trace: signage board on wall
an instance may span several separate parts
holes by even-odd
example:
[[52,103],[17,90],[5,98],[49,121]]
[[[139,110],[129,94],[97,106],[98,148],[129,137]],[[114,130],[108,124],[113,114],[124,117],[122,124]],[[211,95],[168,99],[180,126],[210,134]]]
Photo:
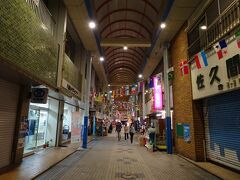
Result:
[[190,142],[191,138],[190,140],[190,128],[189,124],[183,124],[183,133],[184,141],[186,142]]
[[68,80],[62,79],[62,87],[63,87],[69,91],[77,96],[80,96],[80,92],[76,89],[78,88],[76,88],[67,81]]
[[227,53],[224,57],[219,60],[216,52],[210,52],[207,56],[208,66],[198,69],[195,62],[191,64],[191,73],[192,87],[193,99],[199,99],[229,91],[234,90],[240,87],[240,50],[237,46],[235,39],[227,44]]
[[31,99],[31,103],[46,104],[47,102],[48,93],[48,89],[46,88],[32,88]]
[[81,139],[81,135],[82,119],[82,115],[80,111],[82,110],[75,112],[72,113],[71,131],[71,142],[74,143],[79,143]]

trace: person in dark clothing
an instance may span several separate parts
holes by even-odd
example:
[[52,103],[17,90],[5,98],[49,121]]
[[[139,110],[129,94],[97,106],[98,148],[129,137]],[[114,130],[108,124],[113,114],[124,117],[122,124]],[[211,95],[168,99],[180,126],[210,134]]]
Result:
[[122,126],[121,122],[118,122],[116,125],[116,130],[118,134],[118,141],[120,141],[121,137],[121,130]]
[[127,125],[127,122],[124,127],[125,140],[129,139],[128,133],[129,135],[129,129]]
[[132,144],[133,142],[133,138],[135,131],[135,129],[133,123],[132,123],[130,127],[129,133],[130,131],[130,138]]
[[112,133],[112,122],[109,127],[109,128],[108,132],[111,133]]

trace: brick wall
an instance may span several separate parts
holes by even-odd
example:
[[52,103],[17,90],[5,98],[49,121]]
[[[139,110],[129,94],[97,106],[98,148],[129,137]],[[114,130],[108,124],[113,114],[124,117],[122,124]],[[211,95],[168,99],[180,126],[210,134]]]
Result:
[[[202,110],[198,111],[197,109],[197,105],[201,107],[201,105],[192,101],[191,79],[190,74],[182,76],[181,75],[179,67],[179,63],[183,60],[187,60],[187,49],[188,45],[187,38],[187,33],[184,31],[187,25],[184,25],[177,34],[171,43],[170,54],[171,52],[171,58],[174,69],[173,91],[174,105],[174,115],[173,119],[175,128],[177,123],[185,123],[190,125],[190,134],[191,142],[185,143],[183,138],[178,138],[175,132],[174,138],[175,146],[177,152],[185,156],[194,160],[202,160],[203,156],[203,150],[202,146],[203,146],[202,139],[197,138],[203,138],[204,133],[203,128],[203,122],[200,115]],[[198,128],[199,125],[200,131]]]

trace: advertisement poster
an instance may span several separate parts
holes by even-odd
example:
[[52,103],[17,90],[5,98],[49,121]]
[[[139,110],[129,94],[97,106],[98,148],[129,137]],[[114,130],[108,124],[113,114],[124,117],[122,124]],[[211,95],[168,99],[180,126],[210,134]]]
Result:
[[190,128],[189,124],[183,124],[184,136],[184,141],[186,142],[190,142]]
[[81,111],[77,111],[79,112],[73,112],[72,115],[71,133],[71,142],[74,143],[79,143],[81,140],[81,132],[82,122],[82,118]]

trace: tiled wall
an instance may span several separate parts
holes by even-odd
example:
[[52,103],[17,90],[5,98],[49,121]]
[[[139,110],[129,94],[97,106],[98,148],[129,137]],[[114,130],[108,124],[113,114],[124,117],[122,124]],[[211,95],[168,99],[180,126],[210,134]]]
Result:
[[63,71],[63,78],[73,85],[76,88],[81,92],[81,88],[82,78],[80,71],[74,64],[66,54],[65,54],[64,58]]
[[57,46],[54,41],[53,37],[42,27],[42,23],[37,17],[25,0],[13,0],[9,1],[0,1],[0,57],[11,64],[15,65],[19,69],[23,70],[25,72],[34,79],[39,79],[53,86],[56,86],[57,66]]

